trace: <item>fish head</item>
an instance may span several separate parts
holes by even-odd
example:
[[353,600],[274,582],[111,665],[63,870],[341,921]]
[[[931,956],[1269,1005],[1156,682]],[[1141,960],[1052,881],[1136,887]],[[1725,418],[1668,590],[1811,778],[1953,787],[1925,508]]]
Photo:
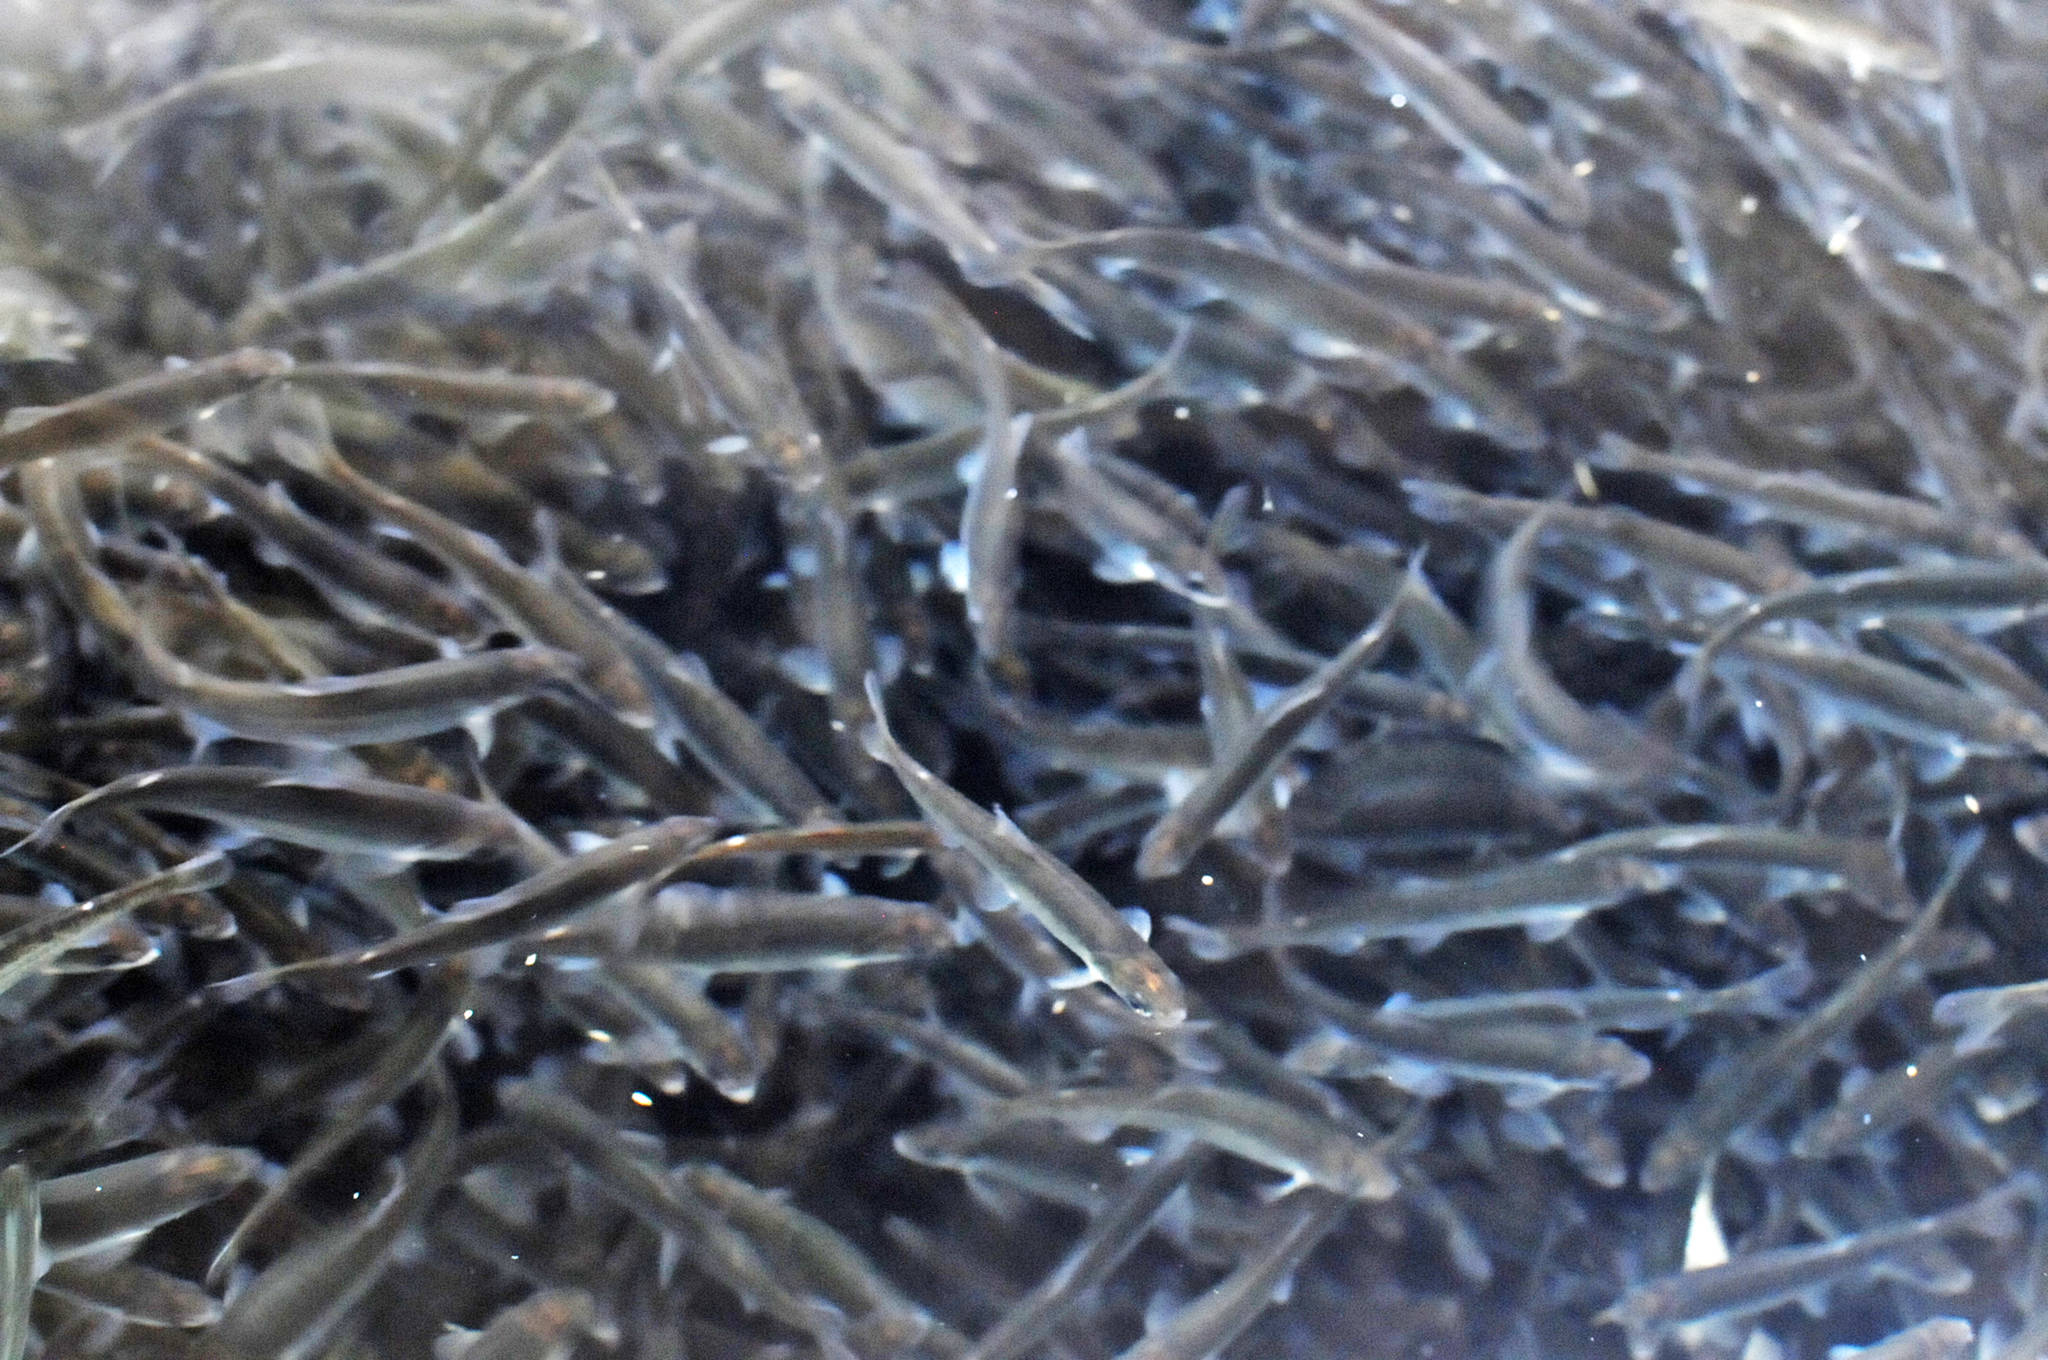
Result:
[[1146,953],[1116,960],[1102,969],[1102,978],[1114,992],[1148,1020],[1165,1028],[1176,1027],[1186,1020],[1188,1013],[1187,999],[1183,985],[1161,960]]

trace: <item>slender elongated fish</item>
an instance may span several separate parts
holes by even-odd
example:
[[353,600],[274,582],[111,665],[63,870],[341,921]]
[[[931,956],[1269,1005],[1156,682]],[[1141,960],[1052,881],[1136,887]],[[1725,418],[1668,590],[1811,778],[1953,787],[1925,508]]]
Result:
[[474,1333],[453,1330],[435,1340],[432,1360],[567,1360],[583,1336],[604,1337],[609,1330],[600,1323],[594,1298],[584,1289],[540,1289],[529,1298],[500,1312],[485,1329]]
[[1019,1360],[1047,1341],[1090,1291],[1100,1286],[1153,1229],[1170,1199],[1204,1168],[1211,1154],[1198,1148],[1157,1157],[1130,1177],[1092,1219],[1061,1261],[1033,1290],[1011,1306],[1001,1321],[982,1335],[963,1360]]
[[374,1115],[420,1079],[427,1066],[435,1060],[470,996],[470,979],[460,966],[439,970],[414,1000],[411,1014],[388,1041],[351,1093],[335,1108],[325,1111],[317,1134],[300,1147],[284,1175],[271,1182],[215,1253],[206,1273],[209,1284],[218,1286],[239,1259],[245,1243],[257,1237],[294,1193],[326,1168],[335,1156],[359,1135]]
[[340,973],[373,976],[420,964],[435,962],[534,934],[626,891],[639,891],[674,872],[715,833],[715,824],[701,818],[680,816],[625,835],[557,863],[499,893],[461,903],[450,914],[359,951],[336,954],[230,980],[218,985],[232,995],[247,995],[283,979],[309,973]]
[[1970,1353],[1976,1334],[1972,1324],[1963,1318],[1948,1316],[1927,1319],[1865,1347],[1831,1347],[1828,1360],[1962,1360]]
[[874,963],[930,958],[957,945],[954,929],[944,916],[924,905],[868,896],[807,893],[748,887],[721,889],[686,883],[661,891],[646,905],[635,904],[628,920],[589,919],[542,933],[535,946],[544,956],[657,958],[704,972],[759,972],[851,968]]
[[0,935],[0,995],[14,988],[85,939],[145,905],[173,895],[203,891],[227,881],[234,868],[220,851],[207,851],[183,863],[139,879],[63,911],[53,913]]
[[1314,1185],[1353,1199],[1380,1200],[1394,1195],[1398,1183],[1377,1137],[1362,1128],[1351,1128],[1272,1099],[1233,1089],[1189,1084],[1170,1084],[1150,1089],[1073,1088],[1036,1093],[989,1105],[977,1117],[995,1123],[1045,1119],[1088,1130],[1107,1130],[1122,1125],[1193,1138],[1263,1166],[1286,1173],[1288,1189]]
[[1677,985],[1665,987],[1626,986],[1608,983],[1579,988],[1543,988],[1417,999],[1401,993],[1382,1008],[1389,1016],[1445,1025],[1472,1024],[1508,1026],[1520,1023],[1578,1023],[1597,1030],[1648,1032],[1670,1029],[1700,1015],[1726,1013],[1785,1019],[1785,1007],[1812,985],[1813,969],[1802,959],[1795,959],[1747,980],[1717,988]]
[[309,579],[345,613],[371,624],[407,623],[438,639],[451,637],[467,645],[480,641],[486,628],[477,605],[448,584],[384,554],[370,551],[355,537],[303,512],[275,482],[266,489],[191,449],[160,437],[146,436],[127,445],[121,456],[128,465],[164,471],[195,482],[262,537],[256,551],[267,559],[279,557]]
[[1587,456],[1596,466],[1657,475],[1684,489],[1697,489],[1742,503],[1795,523],[1821,523],[1870,536],[1877,542],[1903,542],[1997,563],[2029,563],[2041,561],[2041,554],[2024,536],[1998,526],[1978,523],[1922,501],[1848,486],[1807,472],[1758,469],[1704,452],[1690,451],[1682,456],[1651,451],[1609,434]]
[[1372,664],[1387,649],[1408,597],[1403,590],[1366,630],[1316,671],[1274,701],[1230,748],[1220,751],[1206,773],[1145,836],[1138,853],[1136,872],[1143,878],[1163,877],[1182,870],[1216,828],[1260,781],[1267,779],[1308,727],[1331,706],[1356,674]]
[[1885,1001],[1919,960],[1945,909],[1982,846],[1983,834],[1977,830],[1953,851],[1943,878],[1916,919],[1889,946],[1858,969],[1842,987],[1809,1014],[1733,1060],[1731,1069],[1703,1078],[1699,1090],[1653,1141],[1638,1179],[1643,1189],[1653,1194],[1687,1185],[1716,1157],[1735,1133],[1768,1117],[1799,1090],[1799,1080],[1820,1060],[1823,1048]]
[[16,1162],[0,1173],[0,1360],[23,1360],[31,1334],[30,1304],[40,1270],[39,1253],[40,1218],[38,1182],[27,1166]]
[[1542,508],[1526,518],[1497,553],[1486,575],[1485,634],[1488,647],[1467,683],[1475,702],[1487,705],[1503,728],[1518,740],[1532,768],[1550,782],[1570,788],[1629,785],[1672,776],[1684,767],[1681,754],[1620,714],[1591,712],[1565,691],[1543,665],[1536,652],[1532,570],[1540,543],[1554,512]]
[[446,793],[385,780],[296,776],[263,766],[183,766],[125,776],[57,808],[29,839],[1,854],[49,840],[80,813],[129,809],[179,812],[225,822],[240,831],[340,853],[384,855],[402,860],[463,858],[516,843],[519,833],[504,810]]
[[295,385],[327,391],[361,391],[374,396],[392,396],[434,412],[466,417],[481,412],[506,412],[594,421],[613,410],[618,400],[613,392],[582,378],[507,372],[448,369],[387,361],[329,361],[300,364],[289,370],[289,380]]
[[620,718],[635,727],[653,728],[656,710],[638,666],[600,623],[584,589],[564,576],[536,573],[511,561],[494,541],[360,474],[329,446],[321,448],[308,441],[294,440],[295,457],[359,500],[451,566],[511,624],[537,645],[555,648],[579,657],[585,685]]
[[1540,418],[1521,401],[1428,330],[1382,303],[1365,289],[1341,283],[1254,248],[1233,232],[1195,232],[1182,228],[1127,227],[1031,248],[1033,259],[1085,256],[1116,270],[1134,265],[1199,282],[1256,320],[1282,333],[1296,353],[1313,360],[1386,365],[1429,396],[1443,421],[1455,428],[1482,432],[1517,450],[1542,448],[1548,437]]
[[1719,1317],[1749,1315],[1836,1284],[1853,1283],[1873,1267],[1902,1252],[1961,1233],[2006,1240],[2018,1230],[2013,1201],[2039,1197],[2040,1189],[2031,1177],[2019,1177],[1987,1191],[1977,1199],[1942,1212],[1866,1230],[1831,1241],[1773,1248],[1737,1256],[1725,1264],[1663,1277],[1631,1288],[1596,1320],[1622,1325],[1635,1360],[1648,1360],[1667,1331],[1686,1323]]
[[1349,1206],[1341,1197],[1317,1194],[1283,1208],[1279,1224],[1264,1238],[1257,1250],[1210,1290],[1147,1328],[1146,1335],[1125,1351],[1118,1360],[1210,1360],[1250,1327],[1270,1304],[1286,1299],[1292,1277],[1315,1248],[1340,1224]]
[[232,1300],[218,1324],[207,1332],[207,1343],[230,1360],[308,1360],[391,1265],[397,1240],[427,1208],[451,1168],[458,1130],[453,1085],[437,1067],[429,1087],[433,1103],[429,1121],[404,1156],[385,1194],[363,1198],[360,1208],[344,1220],[302,1240],[271,1263]]
[[184,365],[108,387],[53,408],[13,408],[0,426],[0,466],[15,466],[48,456],[80,451],[162,431],[227,398],[253,390],[288,373],[294,365],[290,355],[271,349],[243,348],[218,357]]
[[1590,194],[1582,177],[1539,145],[1529,128],[1441,56],[1378,12],[1376,0],[1314,0],[1311,16],[1335,33],[1379,69],[1391,93],[1402,95],[1443,138],[1478,163],[1484,174],[1517,188],[1565,228],[1583,228],[1593,213]]
[[1183,984],[1136,930],[1079,874],[1032,843],[1002,813],[990,814],[944,782],[902,748],[888,726],[879,678],[871,675],[866,686],[874,720],[867,737],[873,755],[896,771],[910,795],[950,843],[965,851],[1015,898],[1017,905],[1076,954],[1090,971],[1135,1010],[1163,1026],[1179,1025],[1187,1016]]
[[261,1156],[246,1149],[192,1144],[42,1181],[42,1247],[52,1261],[107,1255],[139,1240],[153,1229],[230,1194],[257,1177],[264,1165]]
[[686,1165],[676,1173],[680,1181],[752,1242],[792,1286],[818,1295],[847,1318],[847,1344],[863,1355],[896,1355],[921,1343],[937,1321],[886,1277],[876,1262],[831,1225],[715,1164],[700,1162]]
[[608,1194],[637,1217],[684,1238],[696,1268],[730,1288],[749,1305],[810,1336],[831,1356],[846,1356],[844,1315],[822,1298],[790,1289],[765,1255],[714,1206],[640,1150],[611,1124],[577,1104],[523,1081],[502,1083],[498,1098],[508,1113],[561,1150]]
[[1349,954],[1377,940],[1404,939],[1427,949],[1458,933],[1519,926],[1539,938],[1557,938],[1584,916],[1666,888],[1675,880],[1669,871],[1641,859],[1553,856],[1457,876],[1401,878],[1380,888],[1305,889],[1285,899],[1282,911],[1262,921],[1213,925],[1172,917],[1168,925],[1186,937],[1198,958],[1219,959],[1264,949],[1305,946]]
[[[1752,630],[1785,620],[1812,620],[1854,626],[1876,625],[1896,617],[1918,617],[1964,620],[1978,626],[1997,628],[2048,612],[2048,563],[2014,562],[1918,565],[1835,575],[1755,601],[1738,610],[1710,636],[1686,663],[1690,674],[1708,674],[1720,653]],[[1685,674],[1673,683],[1684,689],[1690,682]]]

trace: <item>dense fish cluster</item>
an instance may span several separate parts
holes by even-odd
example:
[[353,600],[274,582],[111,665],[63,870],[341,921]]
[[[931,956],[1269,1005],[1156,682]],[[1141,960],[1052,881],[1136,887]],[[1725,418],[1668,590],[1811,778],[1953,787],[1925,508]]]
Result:
[[262,1360],[1495,1358],[2034,1360],[2048,1352],[2048,633],[2047,9],[2032,0],[393,0],[0,0],[0,1356]]

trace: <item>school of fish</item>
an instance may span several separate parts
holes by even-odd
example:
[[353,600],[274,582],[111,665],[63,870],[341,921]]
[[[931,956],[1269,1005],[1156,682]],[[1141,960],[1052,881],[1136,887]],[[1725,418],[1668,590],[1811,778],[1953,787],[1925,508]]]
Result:
[[0,0],[0,1360],[1965,1360],[2048,1358],[2048,5],[1999,0]]

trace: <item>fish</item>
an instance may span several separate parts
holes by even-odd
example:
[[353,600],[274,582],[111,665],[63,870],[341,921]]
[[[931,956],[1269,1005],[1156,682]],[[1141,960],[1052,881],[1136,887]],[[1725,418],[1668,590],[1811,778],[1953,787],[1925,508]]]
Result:
[[1791,1141],[1790,1149],[1796,1157],[1817,1158],[1848,1154],[1904,1125],[1930,1116],[1954,1090],[1956,1077],[1986,1051],[1943,1043],[1908,1063],[1877,1073],[1851,1073],[1858,1081],[1845,1080],[1837,1101],[1805,1122]]
[[1964,1319],[1952,1316],[1931,1318],[1908,1327],[1865,1347],[1834,1347],[1829,1350],[1829,1360],[1848,1360],[1849,1356],[1866,1357],[1870,1360],[1961,1360],[1970,1353],[1976,1334],[1972,1324]]
[[759,972],[852,968],[869,964],[930,958],[958,946],[953,925],[943,915],[923,905],[870,896],[802,893],[762,888],[716,888],[683,883],[660,891],[616,922],[603,913],[540,933],[534,946],[544,957],[657,958],[703,972]]
[[265,1163],[257,1153],[244,1148],[191,1144],[41,1181],[42,1248],[51,1262],[103,1256],[135,1244],[155,1228],[231,1194],[260,1175]]
[[1264,949],[1304,946],[1349,954],[1376,940],[1403,939],[1426,948],[1462,932],[1520,926],[1540,938],[1558,938],[1583,916],[1664,890],[1676,881],[1669,871],[1646,860],[1623,858],[1571,858],[1558,855],[1455,876],[1401,878],[1379,888],[1296,889],[1278,914],[1256,922],[1215,925],[1169,917],[1168,926],[1186,938],[1196,957],[1215,960]]
[[249,302],[229,325],[230,333],[246,342],[323,323],[376,315],[407,304],[426,280],[459,282],[530,221],[538,207],[572,169],[585,165],[590,151],[576,136],[564,135],[495,199],[439,234],[351,267],[338,269],[277,293]]
[[1290,348],[1306,360],[1388,366],[1431,398],[1438,417],[1451,427],[1483,433],[1520,452],[1543,448],[1549,438],[1539,417],[1514,396],[1436,337],[1364,291],[1297,267],[1227,231],[1195,232],[1179,228],[1125,227],[1032,247],[1029,258],[1047,261],[1083,255],[1116,272],[1135,266],[1193,280],[1287,337]]
[[1632,987],[1609,983],[1580,988],[1531,989],[1459,996],[1417,998],[1401,993],[1387,1002],[1383,1010],[1391,1016],[1437,1025],[1577,1022],[1595,1030],[1649,1032],[1670,1029],[1700,1015],[1726,1013],[1784,1018],[1786,1005],[1812,985],[1813,969],[1802,959],[1795,959],[1740,982],[1717,988],[1682,985],[1666,987]]
[[588,1292],[578,1289],[543,1289],[499,1313],[485,1329],[474,1333],[452,1332],[436,1339],[433,1350],[434,1360],[567,1360],[582,1336],[604,1337],[608,1330],[599,1320],[596,1303]]
[[757,1094],[772,1056],[705,994],[703,980],[688,969],[651,960],[615,959],[609,963],[602,977],[640,1018],[659,1031],[689,1068],[703,1076],[723,1098],[738,1104],[750,1103]]
[[1544,668],[1534,649],[1533,564],[1553,513],[1542,508],[1525,519],[1496,554],[1487,574],[1485,592],[1485,637],[1487,649],[1466,681],[1475,703],[1485,703],[1501,727],[1521,747],[1531,770],[1546,782],[1574,790],[1600,785],[1620,787],[1674,774],[1686,767],[1681,753],[1621,715],[1593,712],[1580,705]]
[[1995,1239],[2009,1238],[2017,1229],[2013,1219],[2013,1200],[2039,1193],[2032,1183],[2008,1181],[1961,1205],[1920,1218],[1891,1223],[1831,1241],[1778,1247],[1738,1255],[1723,1265],[1667,1276],[1634,1286],[1596,1320],[1624,1327],[1630,1352],[1638,1360],[1648,1360],[1667,1331],[1681,1324],[1717,1317],[1747,1315],[1854,1278],[1892,1255],[1964,1232]]
[[15,989],[56,959],[110,923],[117,923],[139,908],[172,895],[202,891],[227,881],[234,869],[230,861],[217,850],[208,850],[170,868],[142,877],[77,905],[0,934],[0,995]]
[[983,1106],[976,1118],[989,1124],[1044,1119],[1089,1130],[1129,1126],[1197,1140],[1288,1176],[1280,1193],[1314,1186],[1354,1200],[1388,1200],[1399,1186],[1377,1138],[1362,1129],[1350,1128],[1272,1099],[1222,1087],[1171,1083],[1151,1089],[1107,1089],[1073,1088],[1039,1092]]
[[872,755],[895,771],[907,791],[948,842],[964,851],[1013,897],[1020,908],[1080,958],[1085,966],[1135,1011],[1165,1028],[1180,1024],[1186,1017],[1185,988],[1179,979],[1138,933],[1085,879],[1032,843],[1005,815],[985,811],[936,776],[899,745],[888,725],[879,677],[870,675],[866,689],[874,720],[864,736]]
[[2024,755],[2048,752],[2048,715],[1998,696],[1938,680],[1913,667],[1860,652],[1778,641],[1752,634],[1721,654],[1720,667],[1760,672],[1799,689],[1816,711],[1945,751],[1999,755]]
[[270,1183],[213,1255],[205,1276],[210,1287],[222,1283],[239,1259],[244,1245],[258,1236],[293,1195],[324,1169],[368,1124],[376,1113],[421,1079],[426,1068],[437,1059],[453,1025],[457,1024],[470,996],[470,979],[462,967],[452,966],[438,970],[412,1004],[412,1012],[389,1038],[373,1065],[361,1075],[354,1091],[335,1108],[324,1111],[319,1133],[303,1145],[283,1175]]
[[[1716,657],[1750,631],[1780,621],[1811,620],[1862,628],[1900,617],[1962,618],[1980,626],[2003,627],[2048,610],[2048,569],[2024,562],[1949,564],[1888,568],[1832,576],[1752,602],[1732,614],[1688,659],[1688,675],[1710,674]],[[1683,675],[1674,684],[1685,689],[1692,682]]]
[[982,1334],[962,1360],[1019,1360],[1052,1337],[1064,1314],[1071,1312],[1088,1293],[1101,1285],[1155,1228],[1171,1200],[1210,1158],[1205,1150],[1191,1149],[1155,1158],[1136,1172],[1091,1219],[1062,1260],[1026,1295],[1011,1305],[1001,1322]]
[[771,38],[779,24],[811,7],[812,0],[722,0],[686,18],[641,64],[635,78],[635,94],[644,101],[657,102],[674,87]]
[[1686,1185],[1719,1155],[1731,1135],[1768,1117],[1797,1090],[1797,1080],[1821,1057],[1821,1048],[1885,1001],[1917,961],[1982,845],[1982,832],[1971,832],[1952,852],[1942,878],[1916,918],[1883,951],[1864,964],[1837,991],[1808,1014],[1732,1060],[1733,1068],[1703,1082],[1691,1100],[1654,1139],[1637,1178],[1642,1189],[1653,1194]]
[[1260,1243],[1256,1254],[1246,1257],[1221,1281],[1197,1299],[1156,1320],[1149,1319],[1145,1336],[1124,1351],[1118,1360],[1201,1360],[1216,1355],[1246,1330],[1273,1301],[1284,1301],[1293,1276],[1312,1251],[1342,1223],[1348,1204],[1340,1197],[1320,1195],[1289,1203],[1280,1212],[1279,1221]]
[[607,1194],[637,1216],[684,1237],[697,1268],[726,1285],[755,1308],[812,1337],[830,1356],[850,1355],[843,1342],[845,1315],[821,1298],[799,1294],[785,1285],[769,1259],[712,1204],[618,1136],[616,1128],[575,1103],[544,1093],[527,1082],[501,1083],[498,1099],[515,1119],[546,1140],[592,1177]]
[[269,1264],[228,1303],[219,1321],[205,1333],[208,1346],[235,1360],[309,1360],[392,1264],[396,1240],[427,1208],[452,1168],[456,1141],[455,1095],[446,1074],[437,1069],[428,1085],[433,1099],[428,1122],[404,1155],[388,1187],[381,1195],[365,1196],[361,1206],[348,1217],[299,1242]]
[[616,394],[590,381],[576,377],[492,371],[445,369],[388,361],[314,361],[293,366],[287,375],[290,384],[320,392],[360,390],[372,395],[388,395],[430,411],[458,416],[497,412],[593,421],[611,412],[617,404]]
[[357,539],[302,511],[277,482],[264,489],[193,449],[159,437],[144,437],[130,443],[121,454],[125,464],[162,471],[194,482],[264,538],[257,551],[267,558],[282,559],[307,578],[344,613],[363,622],[409,625],[436,639],[451,638],[466,645],[481,642],[487,627],[474,603],[433,576],[382,554],[366,551]]
[[514,564],[492,540],[406,497],[389,490],[355,470],[331,447],[294,437],[288,445],[280,435],[279,447],[294,450],[288,456],[345,491],[459,573],[505,620],[535,643],[578,657],[582,684],[609,706],[613,714],[635,728],[652,729],[656,710],[638,666],[593,616],[595,611],[584,589],[559,573],[550,577]]
[[686,1163],[676,1174],[681,1183],[741,1232],[792,1285],[819,1296],[846,1318],[846,1342],[858,1354],[891,1355],[919,1346],[936,1325],[936,1319],[889,1280],[874,1261],[831,1225],[710,1162]]
[[1933,1017],[1941,1025],[1962,1030],[1954,1044],[1959,1052],[1976,1052],[1990,1047],[2005,1025],[2039,1007],[2048,1006],[2048,981],[1958,990],[1946,993],[1935,1002]]
[[167,367],[164,371],[118,383],[55,407],[14,407],[0,424],[0,467],[15,467],[55,455],[68,455],[131,438],[159,433],[226,399],[252,392],[287,375],[295,365],[291,355],[279,350],[246,347],[209,359]]
[[1753,468],[1706,452],[1688,451],[1684,456],[1654,452],[1609,434],[1586,456],[1595,467],[1657,475],[1684,489],[1695,489],[1748,505],[1794,523],[1822,523],[1892,543],[1914,544],[1988,562],[2029,563],[2040,561],[2040,553],[2022,536],[1998,526],[1976,523],[1915,499],[1851,487],[1804,472],[1778,472]]
[[1558,853],[1562,859],[1578,859],[1617,855],[1682,870],[1686,865],[1762,867],[1772,876],[1774,891],[1779,885],[1796,890],[1805,885],[1846,890],[1881,914],[1903,918],[1913,914],[1909,896],[1890,847],[1880,840],[1743,825],[1707,824],[1675,824],[1606,833],[1579,841]]
[[1334,703],[1353,677],[1382,656],[1404,611],[1407,595],[1403,590],[1366,630],[1311,675],[1285,692],[1256,717],[1254,725],[1218,755],[1199,781],[1149,830],[1140,846],[1134,869],[1141,878],[1162,878],[1182,870],[1217,826],[1263,780],[1267,779],[1306,729]]
[[621,893],[644,893],[650,884],[674,873],[715,834],[715,823],[700,817],[676,816],[563,859],[500,892],[460,903],[453,912],[367,948],[298,962],[216,984],[216,991],[229,998],[250,995],[285,979],[325,973],[375,977],[407,967],[438,962],[542,932]]
[[1352,47],[1379,71],[1385,86],[1405,99],[1440,136],[1476,163],[1481,172],[1526,194],[1565,229],[1583,228],[1592,216],[1591,196],[1582,176],[1544,150],[1524,125],[1448,61],[1379,12],[1373,0],[1314,0],[1308,17]]
[[93,811],[137,808],[201,816],[230,823],[239,831],[339,853],[387,856],[398,860],[459,859],[493,851],[518,838],[507,812],[466,798],[385,780],[295,775],[259,766],[184,766],[131,775],[104,785],[56,809],[27,840],[0,853],[0,857],[31,844],[46,843],[77,815]]
[[40,1214],[37,1180],[25,1165],[16,1162],[0,1173],[0,1360],[22,1360],[31,1337],[30,1305],[41,1268],[39,1257]]
[[[1358,163],[1388,186],[1377,193],[1399,193],[1429,204],[1440,203],[1472,221],[1491,239],[1493,253],[1546,286],[1556,306],[1588,320],[1663,335],[1674,333],[1690,319],[1693,309],[1682,299],[1641,279],[1487,189],[1439,177],[1429,177],[1375,158]],[[1361,5],[1371,0],[1350,0]]]

